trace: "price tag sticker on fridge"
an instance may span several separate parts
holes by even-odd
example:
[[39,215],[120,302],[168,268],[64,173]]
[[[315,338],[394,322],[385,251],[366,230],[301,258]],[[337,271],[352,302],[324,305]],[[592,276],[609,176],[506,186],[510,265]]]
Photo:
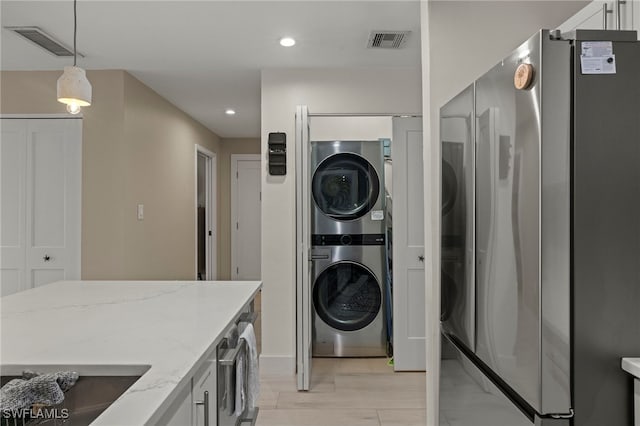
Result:
[[382,221],[384,218],[384,214],[383,210],[372,210],[371,213],[371,220],[374,221]]
[[581,66],[582,74],[616,74],[616,66],[615,55],[613,52],[613,46],[611,41],[591,41],[591,42],[582,42],[581,58]]

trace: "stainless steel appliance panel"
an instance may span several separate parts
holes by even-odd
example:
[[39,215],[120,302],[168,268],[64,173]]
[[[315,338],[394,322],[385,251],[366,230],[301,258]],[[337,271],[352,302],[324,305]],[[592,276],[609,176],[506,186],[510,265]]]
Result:
[[570,274],[571,256],[570,230],[571,224],[571,134],[571,60],[571,44],[567,41],[551,40],[548,31],[542,31],[538,34],[542,48],[542,71],[538,76],[541,93],[541,127],[542,131],[540,215],[541,219],[540,240],[540,284],[541,288],[540,301],[540,362],[541,398],[540,413],[569,414],[572,405],[571,394],[570,290],[571,282]]
[[540,369],[540,310],[540,250],[541,218],[540,211],[541,105],[540,80],[535,80],[530,90],[515,90],[513,77],[518,65],[525,61],[540,71],[541,63],[540,35],[529,40],[508,57],[476,81],[476,141],[477,147],[476,192],[476,270],[477,292],[477,328],[476,355],[530,405],[538,412],[542,412]]
[[344,245],[315,247],[311,251],[313,290],[312,288],[313,355],[331,357],[386,356],[386,333],[383,284],[384,276],[384,245],[367,245],[361,246]]
[[474,130],[474,86],[471,85],[440,109],[440,117],[442,166],[441,185],[441,290],[442,294],[441,311],[442,328],[445,332],[451,334],[472,350],[475,348],[475,303],[474,252],[475,248],[474,207],[474,169],[475,165]]
[[[640,43],[633,32],[628,42],[620,41],[612,44],[616,60],[616,74],[586,75],[580,73],[581,40],[574,51],[575,73],[574,77],[575,93],[573,216],[573,277],[574,281],[573,336],[573,384],[575,407],[574,425],[584,426],[609,425],[631,425],[633,421],[633,387],[629,375],[620,369],[620,357],[640,354]],[[590,40],[608,40],[611,34],[620,38],[625,32],[593,33]]]
[[384,210],[385,201],[384,192],[384,170],[382,141],[311,141],[311,162],[312,174],[310,191],[312,195],[311,230],[313,234],[381,234],[385,231]]

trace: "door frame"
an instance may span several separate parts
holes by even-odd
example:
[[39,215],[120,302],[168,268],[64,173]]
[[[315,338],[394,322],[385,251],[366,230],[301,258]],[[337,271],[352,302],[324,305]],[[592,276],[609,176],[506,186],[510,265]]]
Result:
[[217,224],[217,154],[196,143],[195,148],[194,162],[195,190],[195,233],[195,258],[194,279],[198,280],[198,222],[197,218],[198,198],[198,159],[199,155],[203,155],[206,159],[206,173],[205,182],[207,187],[205,190],[205,208],[207,213],[205,217],[205,228],[212,232],[205,245],[206,273],[205,280],[213,280],[217,279]]
[[297,105],[296,109],[295,122],[295,151],[296,155],[295,166],[296,220],[296,325],[296,373],[297,389],[307,391],[311,388],[312,354],[312,348],[311,283],[309,252],[310,248],[310,175],[309,171],[310,141],[309,113],[307,105]]
[[[230,175],[231,179],[231,204],[230,219],[231,241],[231,279],[238,279],[238,269],[236,253],[236,249],[238,244],[237,240],[236,225],[238,218],[238,213],[237,209],[238,201],[237,197],[238,173],[238,163],[241,161],[256,161],[260,162],[262,158],[260,154],[231,154],[231,171]],[[232,177],[236,174],[236,178]]]

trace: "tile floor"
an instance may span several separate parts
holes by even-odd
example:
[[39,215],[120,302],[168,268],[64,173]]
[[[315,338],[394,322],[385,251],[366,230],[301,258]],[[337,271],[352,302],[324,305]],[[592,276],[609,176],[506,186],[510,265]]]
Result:
[[385,358],[313,358],[311,391],[298,393],[294,376],[261,377],[260,411],[256,425],[261,426],[425,426],[426,380],[425,373],[413,372],[395,373]]
[[[440,426],[532,426],[531,422],[501,393],[491,385],[486,385],[488,390],[484,390],[468,371],[474,369],[468,362],[464,368],[459,359],[442,360],[441,366],[440,395]],[[480,373],[474,370],[474,376],[479,377]]]
[[[274,376],[261,378],[260,412],[256,425],[261,426],[425,426],[426,373],[412,372],[395,373],[384,358],[314,358],[312,373],[312,390],[298,393],[294,376]],[[440,426],[531,426],[528,420],[501,394],[495,394],[486,391],[464,370],[459,362],[446,360],[442,363],[440,405]]]

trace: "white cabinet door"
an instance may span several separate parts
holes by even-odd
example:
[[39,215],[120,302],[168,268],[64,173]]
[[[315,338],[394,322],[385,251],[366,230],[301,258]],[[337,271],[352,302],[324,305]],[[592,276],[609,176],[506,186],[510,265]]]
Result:
[[[203,365],[193,377],[192,397],[193,399],[193,420],[192,425],[197,426],[212,426],[216,425],[217,418],[216,414],[217,398],[216,360],[208,360]],[[208,419],[206,418],[208,413]]]
[[423,132],[421,118],[393,118],[392,159],[393,233],[393,326],[394,367],[396,371],[417,370],[424,371],[426,367],[425,291],[424,224]]
[[0,210],[0,218],[1,222],[0,235],[1,246],[0,251],[0,272],[1,294],[3,296],[27,289],[26,274],[25,248],[26,242],[26,145],[26,122],[14,120],[2,120],[2,134],[0,140],[0,195],[1,199]]
[[[216,375],[216,360],[207,360],[202,365],[179,393],[175,400],[167,407],[165,413],[157,422],[158,425],[179,426],[217,426],[216,403],[216,388],[217,384]],[[205,409],[208,405],[208,424],[205,420]],[[206,403],[205,392],[208,392],[208,403]]]
[[2,249],[2,296],[63,279],[80,279],[81,182],[81,119],[3,119],[1,151],[2,163],[2,234],[0,238]]
[[[618,11],[619,9],[620,29],[624,30],[639,29],[638,9],[640,5],[639,0],[630,0],[620,3],[616,1],[603,1],[597,0],[590,3],[585,7],[558,27],[563,33],[577,29],[607,29],[612,30],[617,29],[618,21]],[[605,10],[607,11],[605,19]]]
[[232,174],[234,171],[236,177],[232,184],[232,218],[235,222],[232,226],[232,278],[239,280],[258,280],[261,276],[261,164],[259,155],[232,155]]
[[180,392],[176,398],[168,407],[164,415],[157,421],[156,425],[179,426],[188,426],[193,424],[192,422],[193,408],[191,386],[191,380]]

